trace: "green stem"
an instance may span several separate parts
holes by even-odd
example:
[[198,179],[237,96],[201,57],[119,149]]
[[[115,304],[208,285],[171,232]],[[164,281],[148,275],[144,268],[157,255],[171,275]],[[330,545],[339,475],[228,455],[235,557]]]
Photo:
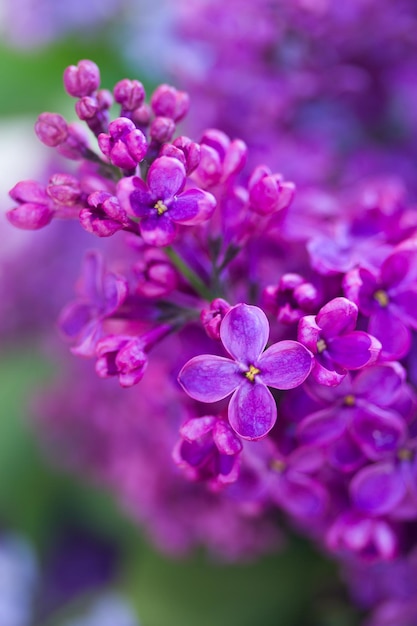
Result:
[[168,257],[179,272],[183,275],[198,294],[205,300],[210,301],[214,299],[214,297],[210,290],[201,280],[198,276],[171,247],[166,247],[164,250]]

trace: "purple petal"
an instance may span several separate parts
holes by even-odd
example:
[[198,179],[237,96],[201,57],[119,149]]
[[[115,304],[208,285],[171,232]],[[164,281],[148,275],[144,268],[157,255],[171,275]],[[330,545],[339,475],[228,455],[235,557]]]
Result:
[[216,418],[213,416],[205,416],[200,418],[194,418],[190,419],[182,425],[180,429],[180,433],[182,437],[189,441],[193,441],[202,437],[210,432],[213,428],[216,422]]
[[385,360],[398,360],[407,354],[410,348],[411,340],[411,335],[408,329],[399,318],[392,314],[389,307],[379,307],[369,320],[368,331],[380,341],[382,345],[381,357]]
[[280,482],[275,498],[273,491],[270,496],[275,499],[289,514],[306,522],[310,519],[320,517],[324,514],[327,504],[328,497],[325,489],[318,481],[311,478],[295,472],[289,472]]
[[230,401],[228,412],[229,421],[233,429],[244,439],[255,440],[262,438],[271,430],[275,423],[277,418],[277,412],[275,400],[266,386],[260,383],[252,383],[248,382],[237,389]]
[[240,440],[236,435],[229,425],[229,424],[221,420],[218,420],[215,425],[213,431],[213,439],[219,451],[225,455],[234,455],[239,453],[242,449],[242,444]]
[[417,330],[417,288],[412,288],[404,289],[395,293],[395,296],[390,293],[391,301],[391,307],[394,314],[401,319],[404,324],[411,327],[415,330]]
[[307,348],[298,342],[289,340],[275,343],[262,354],[258,361],[262,382],[267,385],[279,389],[291,389],[300,385],[307,377],[311,370],[313,362],[313,356]]
[[365,399],[372,404],[379,406],[390,406],[396,399],[402,390],[405,379],[405,369],[397,362],[377,365],[366,369],[359,373],[353,382],[351,393]]
[[299,439],[303,444],[312,445],[323,445],[336,440],[345,432],[347,420],[352,409],[348,409],[341,410],[339,406],[322,410],[312,414],[305,418],[297,427],[297,435]]
[[242,304],[238,304],[230,309],[223,319],[220,328],[220,336],[224,346],[230,355],[238,361],[246,366],[255,365],[266,345],[269,335],[269,324],[265,313],[259,307]]
[[170,205],[169,210],[170,218],[176,222],[185,225],[195,225],[203,222],[210,218],[216,206],[216,201],[213,195],[200,189],[190,189],[180,194]]
[[415,250],[400,250],[393,253],[387,257],[381,267],[381,281],[385,286],[389,287],[397,285],[403,281],[412,268],[416,266],[417,257]]
[[405,440],[407,431],[405,422],[400,416],[395,413],[374,407],[365,409],[357,407],[354,413],[354,416],[350,423],[349,430],[353,438],[364,454],[371,460],[377,460],[389,456],[396,452]]
[[392,511],[405,495],[406,491],[405,485],[400,474],[396,469],[393,463],[378,463],[365,467],[357,473],[351,482],[350,487],[351,498],[358,509],[372,515],[383,515]]
[[103,299],[103,288],[104,266],[104,261],[102,255],[95,251],[86,252],[83,262],[81,279],[78,284],[78,291],[88,300],[94,305],[101,306]]
[[81,333],[84,327],[88,325],[91,321],[93,314],[91,307],[87,304],[76,302],[67,304],[59,315],[58,325],[62,333],[68,337],[74,339]]
[[336,363],[349,370],[359,369],[370,363],[374,362],[377,358],[381,350],[381,344],[377,339],[362,331],[354,331],[341,336],[335,337],[328,342],[328,351],[331,357]]
[[177,227],[166,214],[160,215],[155,214],[143,218],[140,223],[140,231],[144,241],[149,245],[157,246],[161,247],[170,245],[174,241],[177,234]]
[[155,203],[145,182],[137,176],[134,177],[124,178],[117,184],[117,197],[121,207],[125,210],[127,214],[136,217],[144,217],[155,212],[154,211],[153,207]]
[[127,280],[123,277],[110,272],[104,276],[103,287],[103,309],[102,313],[108,316],[115,312],[124,301],[128,293],[128,285]]
[[341,472],[345,472],[349,473],[356,470],[365,463],[365,458],[359,448],[352,440],[347,432],[343,436],[338,439],[328,448],[327,453],[329,464],[337,470]]
[[311,375],[321,386],[334,387],[340,385],[346,376],[347,370],[332,361],[327,351],[317,355],[314,361]]
[[240,369],[236,363],[226,358],[213,355],[200,355],[187,362],[179,373],[178,380],[188,395],[197,400],[204,402],[216,402],[228,396],[240,385],[245,382],[245,380]]
[[170,157],[162,156],[155,160],[149,169],[147,179],[147,183],[150,191],[155,202],[159,200],[163,201],[172,198],[181,190],[184,185],[186,177],[185,169],[183,165],[179,160]]
[[351,301],[343,297],[339,297],[332,300],[323,307],[316,316],[316,321],[318,325],[323,331],[324,336],[329,338],[352,331],[356,325],[358,310],[357,306]]

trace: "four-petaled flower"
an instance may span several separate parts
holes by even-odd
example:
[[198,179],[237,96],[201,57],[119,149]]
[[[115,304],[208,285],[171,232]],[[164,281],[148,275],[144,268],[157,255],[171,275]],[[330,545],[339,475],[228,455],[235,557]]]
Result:
[[200,355],[193,358],[185,364],[179,375],[179,382],[191,398],[204,402],[215,402],[223,399],[232,394],[228,409],[229,422],[236,432],[245,439],[254,440],[264,437],[273,427],[277,418],[276,402],[268,388],[290,389],[302,384],[309,374],[312,366],[312,355],[306,348],[296,341],[286,340],[274,344],[264,351],[269,335],[269,324],[266,316],[260,308],[244,304],[237,304],[225,316],[220,327],[220,339],[232,359],[214,355]]
[[140,232],[145,242],[150,245],[163,246],[170,245],[175,239],[177,232],[177,224],[184,225],[194,225],[202,223],[211,217],[217,203],[213,195],[200,189],[190,189],[183,191],[186,180],[186,174],[184,166],[177,158],[163,156],[156,159],[149,169],[146,183],[138,177],[124,178],[118,184],[118,197],[121,205],[129,215],[140,218]]

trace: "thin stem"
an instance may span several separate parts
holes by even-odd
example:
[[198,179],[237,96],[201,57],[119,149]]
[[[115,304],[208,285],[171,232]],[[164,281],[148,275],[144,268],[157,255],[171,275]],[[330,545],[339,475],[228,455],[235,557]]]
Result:
[[183,275],[198,294],[205,300],[210,301],[214,299],[214,297],[210,290],[201,280],[198,276],[171,247],[168,247],[163,249],[168,257],[179,272]]

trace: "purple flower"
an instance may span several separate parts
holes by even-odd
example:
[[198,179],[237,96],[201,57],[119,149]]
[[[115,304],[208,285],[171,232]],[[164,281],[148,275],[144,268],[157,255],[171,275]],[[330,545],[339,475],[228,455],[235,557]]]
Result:
[[387,360],[399,359],[406,355],[410,349],[411,339],[410,328],[417,330],[417,288],[416,284],[417,270],[417,251],[415,242],[406,242],[402,247],[398,248],[387,257],[382,264],[379,273],[373,272],[368,269],[360,267],[348,273],[345,278],[344,287],[346,295],[358,304],[360,312],[369,317],[368,330],[382,342],[382,357]]
[[233,482],[237,479],[239,470],[239,459],[242,448],[242,443],[226,421],[213,416],[205,416],[200,418],[189,419],[180,429],[180,434],[182,438],[174,449],[173,456],[176,463],[185,470],[190,479],[208,481],[210,487],[216,490],[223,485]]
[[188,225],[194,225],[206,221],[212,214],[216,205],[216,200],[211,194],[200,189],[190,189],[183,191],[186,180],[186,174],[184,166],[178,159],[163,156],[156,159],[149,169],[146,183],[141,179],[137,177],[122,179],[118,185],[118,197],[121,205],[129,215],[141,218],[140,229],[144,241],[150,245],[167,246],[173,242],[177,234],[177,224]]
[[232,394],[228,410],[230,424],[241,437],[251,440],[261,439],[271,430],[277,420],[277,410],[275,401],[267,386],[279,389],[290,389],[298,386],[306,379],[310,372],[312,364],[312,355],[305,347],[295,341],[282,341],[274,344],[264,351],[269,335],[269,325],[265,314],[260,308],[244,304],[237,304],[225,316],[220,327],[220,338],[231,359],[215,355],[199,355],[186,363],[179,374],[179,382],[191,397],[202,402],[216,402]]
[[145,137],[141,130],[137,129],[134,123],[131,120],[121,117],[114,120],[109,124],[108,133],[101,133],[98,137],[98,141],[101,151],[108,157],[112,164],[125,170],[134,170],[139,162],[144,158],[148,147]]
[[53,218],[55,212],[51,201],[44,186],[34,181],[27,180],[19,182],[11,189],[9,193],[12,199],[18,203],[18,206],[12,209],[7,212],[7,217],[11,224],[16,227],[27,230],[37,230],[49,224]]
[[389,523],[384,520],[374,518],[370,518],[355,511],[348,511],[337,518],[328,531],[326,539],[327,547],[331,550],[339,553],[348,551],[355,553],[368,561],[387,559],[392,559],[396,554],[398,547],[398,542],[397,537],[393,528]]
[[316,316],[305,316],[300,320],[298,330],[298,340],[309,348],[315,357],[312,375],[320,384],[332,386],[339,384],[349,370],[360,369],[376,361],[381,349],[381,345],[377,339],[362,331],[355,331],[358,312],[357,306],[352,302],[344,298],[339,297],[332,300],[322,307]]
[[327,403],[326,407],[305,417],[296,429],[301,443],[326,447],[348,434],[366,457],[372,460],[384,459],[405,442],[407,430],[406,411],[405,396],[408,392],[403,368],[397,363],[378,365],[364,369],[352,380],[349,375],[336,387],[313,386],[310,390]]
[[103,334],[103,322],[115,313],[126,297],[128,289],[126,278],[105,271],[103,259],[97,252],[88,252],[85,258],[82,279],[78,286],[79,296],[77,300],[68,304],[63,310],[60,316],[59,325],[62,332],[69,338],[75,342],[72,352],[79,355],[88,356],[94,356],[96,345]]

